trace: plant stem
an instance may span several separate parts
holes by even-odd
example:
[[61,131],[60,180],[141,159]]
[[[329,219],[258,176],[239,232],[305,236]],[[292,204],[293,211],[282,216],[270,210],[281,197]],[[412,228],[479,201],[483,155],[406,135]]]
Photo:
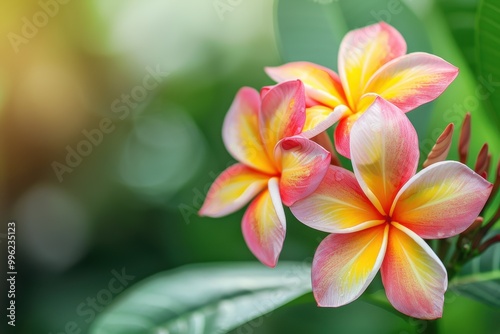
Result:
[[441,259],[444,263],[449,250],[451,244],[449,243],[447,239],[442,239],[438,241],[438,249],[437,254],[440,259]]
[[478,247],[478,249],[479,253],[483,253],[486,249],[495,243],[496,243],[500,242],[500,234],[498,234],[485,241],[485,242]]

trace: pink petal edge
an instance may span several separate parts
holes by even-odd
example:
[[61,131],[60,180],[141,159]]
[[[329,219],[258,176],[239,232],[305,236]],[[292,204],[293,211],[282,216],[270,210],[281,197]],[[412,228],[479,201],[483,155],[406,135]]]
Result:
[[319,185],[326,173],[331,160],[331,154],[318,144],[310,140],[300,136],[296,136],[286,138],[280,141],[276,147],[275,153],[276,159],[281,166],[280,188],[281,200],[286,206],[290,206],[298,200],[302,199],[310,195]]

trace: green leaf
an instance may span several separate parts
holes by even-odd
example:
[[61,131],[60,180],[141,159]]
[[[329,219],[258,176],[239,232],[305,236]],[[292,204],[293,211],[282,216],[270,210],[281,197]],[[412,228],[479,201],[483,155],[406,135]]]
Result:
[[[310,61],[337,70],[337,59],[340,43],[345,34],[350,30],[362,27],[382,21],[386,21],[400,31],[405,38],[408,46],[408,52],[420,51],[431,52],[431,46],[424,26],[414,13],[403,2],[388,0],[279,0],[276,6],[276,29],[279,49],[284,62],[299,61]],[[421,137],[427,133],[432,111],[432,104],[426,104],[407,114]]]
[[444,15],[453,35],[455,41],[460,48],[470,66],[475,69],[476,67],[475,42],[476,13],[478,8],[479,0],[436,0]]
[[97,334],[180,333],[224,333],[255,318],[270,312],[294,299],[311,291],[309,263],[291,263],[283,262],[273,269],[267,268],[257,263],[203,264],[190,265],[156,275],[136,285],[129,290],[114,304],[96,319],[91,329],[90,334]]
[[[436,101],[428,136],[419,138],[422,154],[427,154],[438,137],[448,123],[454,123],[459,130],[466,112],[470,112],[472,117],[471,149],[469,156],[468,165],[473,167],[478,153],[483,144],[487,141],[492,157],[493,167],[499,156],[500,148],[499,134],[497,126],[491,119],[486,110],[485,103],[484,89],[481,77],[476,77],[452,36],[450,28],[447,24],[441,10],[433,5],[421,16],[428,30],[434,32],[429,35],[435,53],[460,69],[458,77]],[[458,139],[460,131],[455,131],[452,148],[447,159],[458,159]],[[491,170],[489,175],[494,175]]]
[[489,110],[489,115],[497,126],[497,129],[500,129],[500,90],[498,89],[500,85],[500,63],[499,59],[500,55],[500,3],[496,0],[482,0],[479,5],[477,16],[477,29],[476,33],[477,53],[476,52],[479,72],[481,76],[488,84],[484,84],[483,90],[485,94],[489,94],[487,99]]
[[450,281],[450,289],[455,291],[468,297],[492,306],[500,308],[500,245],[496,245],[491,247],[480,256],[475,258],[466,265],[464,267],[454,280]]

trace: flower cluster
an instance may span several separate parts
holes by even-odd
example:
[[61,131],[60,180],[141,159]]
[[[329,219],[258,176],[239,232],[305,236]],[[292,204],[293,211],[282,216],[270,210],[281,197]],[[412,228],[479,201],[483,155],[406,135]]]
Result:
[[[242,221],[243,236],[250,250],[265,265],[272,267],[276,265],[284,241],[286,224],[283,205],[287,206],[299,221],[310,227],[330,233],[319,245],[312,264],[312,283],[314,295],[320,306],[341,306],[353,301],[361,295],[380,270],[388,299],[397,310],[410,316],[426,319],[440,318],[448,281],[446,268],[423,239],[443,239],[462,233],[475,221],[490,195],[492,184],[462,163],[433,158],[433,163],[417,173],[419,154],[417,133],[404,113],[438,97],[458,74],[458,69],[437,56],[424,53],[406,54],[406,44],[399,32],[387,24],[381,23],[349,32],[340,45],[338,65],[339,74],[315,64],[304,62],[291,63],[265,70],[278,84],[272,87],[264,87],[261,92],[245,87],[239,91],[224,121],[223,138],[225,146],[238,163],[225,170],[213,184],[199,213],[204,216],[219,217],[234,212],[250,202]],[[331,163],[336,161],[333,149],[324,143],[325,130],[336,124],[334,139],[336,151],[352,161],[353,172]]]

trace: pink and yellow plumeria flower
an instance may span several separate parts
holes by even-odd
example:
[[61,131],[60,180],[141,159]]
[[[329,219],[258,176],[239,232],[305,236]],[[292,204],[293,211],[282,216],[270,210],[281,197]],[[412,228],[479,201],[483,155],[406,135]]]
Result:
[[271,78],[278,82],[294,79],[301,79],[306,88],[308,111],[308,118],[313,119],[316,126],[306,134],[315,135],[331,126],[340,119],[335,131],[335,145],[338,152],[346,157],[350,157],[349,133],[354,123],[378,95],[391,102],[405,113],[438,97],[457,76],[458,69],[441,58],[430,54],[419,52],[406,54],[406,44],[404,39],[396,29],[383,22],[349,32],[343,39],[339,50],[338,65],[339,76],[333,71],[318,65],[306,62],[293,62],[277,67],[269,67],[265,70]]
[[250,204],[243,217],[242,228],[246,243],[255,256],[264,264],[271,267],[276,265],[285,237],[285,215],[282,203],[288,206],[310,194],[315,190],[326,173],[330,162],[330,153],[317,144],[297,134],[301,133],[305,123],[305,98],[304,85],[298,80],[278,84],[263,95],[262,100],[258,92],[252,88],[244,87],[237,94],[224,121],[223,128],[223,141],[230,154],[239,162],[225,170],[214,182],[199,213],[204,216],[217,217],[229,214],[241,208],[256,196]]
[[432,319],[441,317],[445,291],[447,287],[447,273],[442,263],[422,238],[434,239],[451,237],[462,232],[471,225],[483,207],[491,191],[492,185],[465,165],[454,161],[438,162],[424,169],[415,175],[419,156],[417,135],[411,123],[396,106],[378,97],[352,128],[350,146],[354,173],[331,165],[324,180],[314,193],[291,206],[292,213],[303,223],[313,228],[332,233],[322,241],[315,254],[312,270],[312,280],[314,295],[319,305],[336,307],[349,303],[360,296],[380,269],[388,299],[397,310],[411,316],[424,319]]

